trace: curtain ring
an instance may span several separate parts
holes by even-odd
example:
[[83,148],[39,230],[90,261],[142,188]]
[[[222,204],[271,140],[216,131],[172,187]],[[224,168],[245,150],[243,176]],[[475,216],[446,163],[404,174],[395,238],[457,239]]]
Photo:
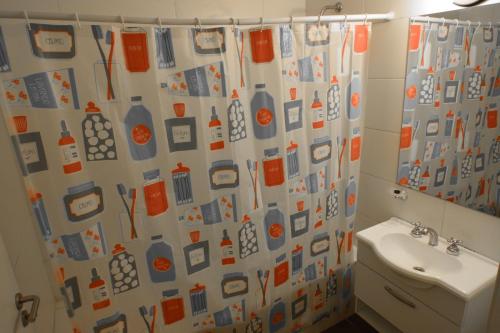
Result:
[[120,15],[120,18],[122,26],[122,30],[125,30],[126,29],[125,25],[125,21],[123,15]]
[[29,31],[31,31],[31,25],[27,10],[24,10],[24,15],[27,26]]
[[292,16],[290,16],[290,25],[289,25],[291,30],[293,30],[294,24],[294,17]]
[[469,20],[465,21],[468,23],[468,29],[470,29],[471,25],[471,21]]
[[491,29],[492,27],[492,23],[493,22],[489,21],[489,27],[487,28]]
[[197,17],[195,17],[195,28],[199,31],[200,31],[202,27],[201,24],[201,20]]
[[236,21],[234,17],[231,18],[232,26],[232,31],[235,32],[237,28],[236,23]]
[[160,15],[157,19],[160,31],[162,28],[162,23]]
[[410,24],[413,25],[414,25],[416,21],[416,17],[411,17],[410,20]]
[[78,28],[81,28],[81,24],[79,18],[79,16],[77,12],[75,12],[75,18],[77,25]]
[[263,24],[264,20],[263,17],[260,17],[260,31],[264,30],[263,29]]
[[364,17],[363,25],[366,25],[367,23],[368,18],[368,14],[365,14],[365,19]]
[[441,26],[444,27],[446,20],[443,16],[441,19],[442,19],[442,23]]
[[427,22],[427,26],[431,27],[430,26],[430,21],[431,19],[428,15],[427,19],[428,18]]
[[459,22],[459,20],[457,19],[455,19],[456,24],[455,29],[458,28]]

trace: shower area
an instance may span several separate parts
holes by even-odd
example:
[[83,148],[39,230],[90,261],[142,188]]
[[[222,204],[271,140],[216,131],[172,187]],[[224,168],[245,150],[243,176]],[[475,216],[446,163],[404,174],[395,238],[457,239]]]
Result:
[[[2,153],[17,169],[18,185],[12,193],[21,193],[36,235],[25,239],[26,231],[9,232],[18,239],[3,239],[7,246],[41,252],[40,279],[49,279],[53,295],[72,332],[286,332],[321,331],[353,313],[353,233],[357,207],[368,56],[372,22],[390,20],[391,14],[328,15],[336,8],[325,6],[317,16],[274,18],[187,18],[111,16],[25,12],[6,15],[0,21],[0,103],[9,149]],[[27,312],[15,325],[18,329],[36,319]],[[40,298],[40,312],[44,314],[47,298]],[[35,298],[27,301],[33,310],[39,299]],[[9,217],[19,214],[13,207]]]

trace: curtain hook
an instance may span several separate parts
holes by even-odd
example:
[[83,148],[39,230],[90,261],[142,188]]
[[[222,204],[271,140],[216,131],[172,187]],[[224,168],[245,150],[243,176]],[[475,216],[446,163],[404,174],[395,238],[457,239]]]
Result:
[[120,15],[120,18],[122,26],[122,30],[125,30],[125,21],[123,15]]
[[196,22],[195,26],[198,31],[200,31],[202,27],[201,24],[201,20],[197,17],[195,17],[195,22]]
[[348,27],[347,26],[347,19],[348,19],[347,15],[344,15],[344,28]]
[[430,21],[431,19],[428,15],[427,20],[428,18],[427,22],[427,26],[431,27],[430,26]]
[[468,23],[468,30],[470,30],[471,25],[471,21],[469,20],[465,21]]
[[491,29],[492,27],[492,23],[493,22],[489,21],[489,27],[487,28]]
[[443,16],[441,19],[442,19],[442,23],[441,26],[444,27],[446,20]]
[[368,18],[368,14],[365,14],[365,16],[363,24],[364,25],[368,24],[367,23]]
[[294,24],[294,17],[292,16],[290,16],[290,29],[293,30]]
[[237,28],[236,25],[236,21],[234,17],[231,18],[232,26],[232,31],[235,32]]
[[321,13],[319,16],[318,14],[318,17],[317,26],[319,30],[321,18]]
[[31,31],[31,25],[27,10],[24,10],[24,15],[27,26],[29,31]]
[[416,17],[411,17],[410,20],[410,24],[413,25],[414,25],[416,21]]
[[162,21],[160,16],[158,16],[157,20],[158,22],[159,28],[161,31],[162,27]]
[[263,29],[263,24],[264,20],[263,17],[260,17],[260,31],[264,30]]
[[459,20],[457,19],[455,19],[456,24],[455,29],[458,28],[459,22]]
[[77,12],[75,12],[75,18],[77,25],[78,28],[81,28],[81,24],[79,18],[79,16]]

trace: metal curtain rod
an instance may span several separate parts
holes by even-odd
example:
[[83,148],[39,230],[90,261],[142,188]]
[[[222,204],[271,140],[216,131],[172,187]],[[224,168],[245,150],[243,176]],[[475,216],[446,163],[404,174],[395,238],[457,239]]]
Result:
[[440,18],[425,16],[427,17],[420,16],[418,17],[412,17],[410,18],[410,22],[421,22],[436,23],[462,25],[480,26],[487,27],[491,24],[491,26],[499,26],[500,22],[481,22],[479,21],[473,22],[469,20],[465,21],[456,19],[445,19],[444,17]]
[[23,19],[27,21],[34,20],[50,20],[79,22],[87,22],[110,23],[133,24],[170,25],[170,26],[183,25],[240,25],[282,24],[291,23],[301,23],[328,22],[361,21],[388,21],[394,18],[393,12],[377,14],[347,15],[319,16],[290,17],[278,18],[194,18],[131,17],[103,15],[93,15],[73,13],[56,13],[38,12],[0,11],[0,19]]

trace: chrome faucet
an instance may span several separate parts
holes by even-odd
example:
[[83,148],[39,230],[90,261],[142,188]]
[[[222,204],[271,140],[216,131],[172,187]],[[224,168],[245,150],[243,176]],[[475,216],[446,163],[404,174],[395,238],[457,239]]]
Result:
[[411,230],[411,235],[416,238],[420,238],[425,235],[429,235],[429,238],[428,245],[433,246],[437,246],[438,244],[438,234],[436,230],[432,228],[423,226],[421,223],[417,222],[418,223],[413,223],[411,224],[415,227]]

